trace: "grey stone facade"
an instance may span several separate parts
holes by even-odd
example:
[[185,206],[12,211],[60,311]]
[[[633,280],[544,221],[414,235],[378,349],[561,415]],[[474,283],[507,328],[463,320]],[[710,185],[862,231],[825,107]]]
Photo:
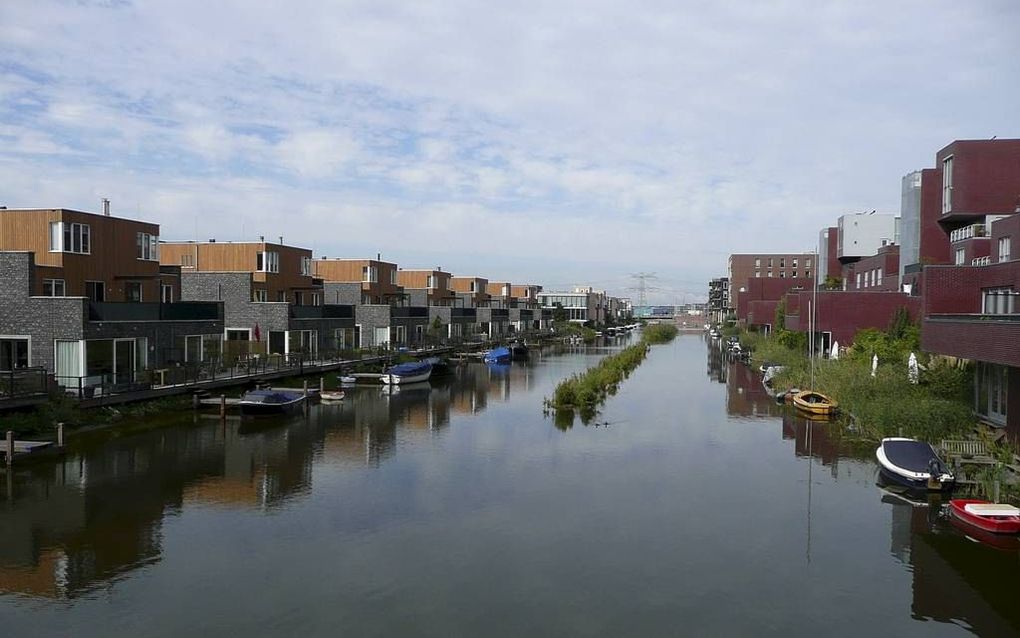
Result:
[[362,288],[361,283],[355,282],[324,282],[323,287],[324,293],[323,298],[326,303],[345,305],[359,305],[362,301]]
[[89,321],[89,301],[82,297],[33,297],[29,295],[34,275],[34,256],[30,253],[0,252],[0,336],[30,336],[30,366],[45,367],[50,373],[54,373],[54,340],[72,341],[126,338],[144,338],[148,340],[148,367],[157,367],[173,360],[177,338],[189,335],[222,334],[224,328],[222,320],[173,321],[163,320],[146,320]]
[[362,348],[370,348],[382,345],[376,341],[376,328],[390,328],[391,324],[391,305],[373,304],[371,305],[357,305],[355,309],[355,322],[360,328],[360,343]]

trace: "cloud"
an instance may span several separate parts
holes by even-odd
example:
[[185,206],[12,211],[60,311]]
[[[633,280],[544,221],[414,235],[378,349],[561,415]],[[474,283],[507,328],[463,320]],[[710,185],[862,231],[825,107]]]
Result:
[[673,294],[704,294],[706,280],[724,271],[728,252],[802,250],[814,244],[816,231],[850,209],[898,209],[900,175],[932,163],[935,151],[954,138],[1014,136],[1020,6],[1009,2],[970,4],[931,0],[792,3],[538,2],[481,5],[463,0],[430,3],[354,0],[332,4],[295,0],[283,8],[240,1],[145,4],[41,1],[0,5],[0,199],[9,206],[64,205],[95,209],[100,195],[113,197],[115,208],[162,223],[165,237],[281,235],[330,255],[384,253],[410,267],[437,263],[502,279],[605,285],[625,291],[628,271],[657,270]]

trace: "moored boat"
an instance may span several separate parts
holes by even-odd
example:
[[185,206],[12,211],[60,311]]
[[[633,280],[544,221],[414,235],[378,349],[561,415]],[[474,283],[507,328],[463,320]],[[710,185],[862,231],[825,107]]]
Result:
[[486,352],[483,358],[484,362],[489,363],[509,363],[512,358],[511,352],[509,348],[501,346]]
[[422,361],[428,363],[432,366],[431,377],[447,376],[454,373],[454,369],[448,360],[438,357],[430,357]]
[[302,393],[282,390],[253,390],[246,393],[239,402],[240,414],[247,416],[256,416],[288,414],[300,410],[307,398]]
[[809,413],[826,415],[834,413],[838,408],[838,403],[827,396],[821,393],[809,390],[804,390],[794,395],[792,398],[793,403],[797,408]]
[[343,401],[346,395],[343,390],[328,390],[320,393],[320,398],[323,403],[338,403]]
[[989,501],[973,499],[951,499],[949,508],[951,515],[961,521],[982,530],[998,534],[1020,534],[1020,509],[1011,505],[993,503]]
[[420,361],[395,365],[388,369],[383,375],[381,379],[384,384],[398,384],[419,382],[428,380],[431,374],[432,364],[427,361]]
[[510,348],[511,358],[514,360],[527,360],[529,355],[529,349],[527,345],[518,342],[511,345]]
[[955,483],[955,477],[948,469],[930,444],[910,438],[891,437],[883,439],[876,451],[876,456],[884,476],[888,479],[914,489],[941,490],[951,489]]

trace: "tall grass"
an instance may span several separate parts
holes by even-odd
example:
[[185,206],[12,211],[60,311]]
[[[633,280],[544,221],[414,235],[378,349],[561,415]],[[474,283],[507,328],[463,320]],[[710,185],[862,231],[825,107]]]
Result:
[[813,383],[809,358],[801,352],[787,348],[773,339],[758,339],[754,353],[755,366],[767,361],[784,366],[784,370],[773,379],[773,387],[811,389],[827,394],[839,403],[847,426],[847,433],[864,440],[876,441],[884,437],[901,435],[936,442],[942,439],[958,437],[970,431],[975,422],[969,401],[970,378],[969,369],[931,362],[921,373],[919,384],[911,384],[908,377],[906,361],[892,361],[878,367],[875,378],[871,376],[870,357],[852,355],[838,360],[815,360]]
[[675,325],[667,324],[654,324],[643,328],[641,341],[601,360],[598,364],[582,373],[576,374],[558,384],[551,399],[546,399],[545,405],[557,413],[557,427],[563,427],[570,413],[569,420],[572,424],[572,415],[575,410],[580,414],[583,423],[588,423],[597,413],[598,407],[611,395],[615,394],[619,385],[644,360],[651,345],[669,342],[679,333]]

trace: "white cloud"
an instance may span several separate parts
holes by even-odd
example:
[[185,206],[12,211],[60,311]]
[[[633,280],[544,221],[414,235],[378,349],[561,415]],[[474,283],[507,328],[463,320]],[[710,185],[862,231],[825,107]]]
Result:
[[501,279],[620,283],[620,273],[653,269],[693,294],[724,269],[726,253],[759,249],[804,249],[842,211],[864,208],[897,209],[900,175],[931,163],[935,150],[956,137],[1016,136],[1017,76],[1019,9],[1014,3],[961,4],[947,0],[787,3],[539,2],[479,5],[465,0],[429,3],[356,0],[332,4],[295,0],[283,11],[240,0],[110,5],[42,1],[0,5],[0,112],[4,149],[0,159],[0,197],[9,205],[65,205],[94,208],[100,193],[159,222],[174,236],[282,233],[328,254],[384,252],[414,266],[437,261]]

